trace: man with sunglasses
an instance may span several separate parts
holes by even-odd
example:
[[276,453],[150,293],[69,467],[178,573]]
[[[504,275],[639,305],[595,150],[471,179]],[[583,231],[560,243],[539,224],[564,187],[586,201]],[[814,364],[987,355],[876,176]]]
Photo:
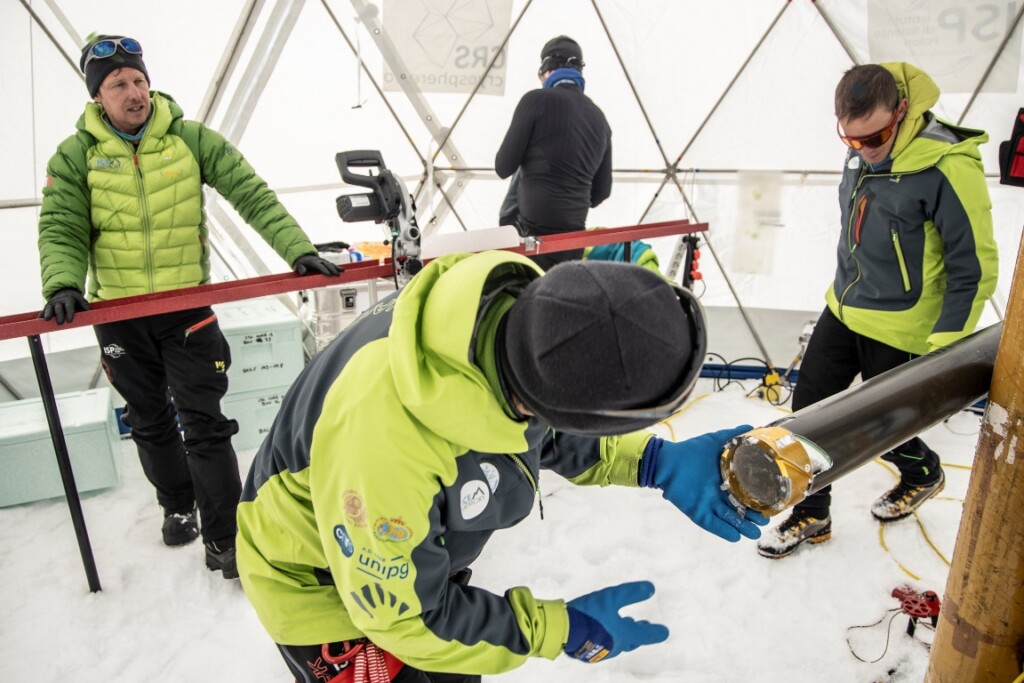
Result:
[[[994,292],[998,269],[990,201],[978,146],[988,140],[986,132],[948,124],[929,110],[939,98],[939,89],[926,73],[906,62],[856,66],[843,75],[834,93],[838,135],[849,149],[839,192],[841,222],[836,277],[826,293],[827,307],[816,325],[804,357],[792,401],[795,411],[847,389],[859,373],[866,380],[974,332],[985,303]],[[945,479],[938,455],[917,436],[882,457],[899,468],[899,483],[875,501],[870,513],[883,524],[906,518],[944,487]],[[831,538],[830,488],[826,488],[802,501],[781,525],[767,533],[758,544],[760,554],[769,558],[786,557],[804,542],[819,543]]]
[[[82,52],[80,64],[92,102],[86,105],[75,134],[62,142],[48,164],[39,223],[42,293],[48,301],[40,316],[62,324],[89,307],[84,292],[94,302],[200,285],[210,282],[210,261],[203,203],[203,184],[216,188],[295,271],[338,275],[337,267],[318,257],[316,248],[266,184],[230,143],[198,122],[184,120],[181,109],[170,96],[151,90],[140,42],[128,37],[103,35],[91,39]],[[206,307],[95,326],[102,364],[113,386],[128,403],[123,419],[130,428],[145,472],[163,509],[162,538],[168,546],[184,545],[198,538],[197,505],[208,567],[228,578],[237,578],[234,545],[236,508],[241,489],[237,458],[230,442],[239,425],[222,414],[220,402],[226,391],[230,351],[211,308]]]
[[[651,597],[655,587],[645,580],[608,587],[569,601],[540,599],[524,586],[497,593],[469,585],[469,569],[494,532],[522,522],[540,498],[540,471],[547,468],[579,485],[652,486],[701,527],[730,541],[757,537],[764,517],[735,507],[721,489],[719,460],[723,445],[747,425],[672,444],[644,430],[679,411],[698,378],[706,346],[703,312],[693,295],[643,267],[623,263],[575,261],[557,265],[544,274],[526,257],[504,252],[450,255],[434,260],[403,289],[371,308],[314,358],[291,387],[246,480],[239,510],[238,558],[242,586],[296,679],[302,683],[347,682],[361,670],[380,670],[379,681],[463,683],[518,667],[531,657],[553,658],[563,653],[588,663],[667,639],[666,627],[619,616],[619,608]],[[595,521],[594,538],[603,536]]]

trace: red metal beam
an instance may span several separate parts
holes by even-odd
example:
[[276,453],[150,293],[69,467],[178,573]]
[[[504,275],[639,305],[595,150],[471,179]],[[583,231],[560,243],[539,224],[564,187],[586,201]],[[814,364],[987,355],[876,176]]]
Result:
[[[73,322],[58,326],[55,321],[38,319],[36,311],[0,317],[0,340],[22,337],[188,309],[233,301],[326,287],[367,280],[393,278],[391,259],[346,264],[344,272],[337,278],[318,274],[301,276],[291,272],[227,282],[203,285],[163,292],[94,303],[89,310],[76,313]],[[678,220],[634,226],[583,231],[546,236],[536,242],[536,248],[527,251],[522,246],[506,249],[511,252],[529,255],[546,254],[585,247],[705,231],[709,228],[706,223],[693,224],[685,220]]]
[[528,255],[546,254],[592,246],[619,243],[629,241],[702,232],[708,230],[708,223],[691,223],[686,220],[678,220],[632,226],[573,232],[545,236],[537,240],[537,249],[527,250],[522,246],[507,249],[507,251]]

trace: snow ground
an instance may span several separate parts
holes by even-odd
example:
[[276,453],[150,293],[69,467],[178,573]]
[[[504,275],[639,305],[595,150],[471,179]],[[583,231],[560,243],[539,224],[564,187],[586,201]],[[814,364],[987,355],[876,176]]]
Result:
[[[853,631],[852,641],[861,659],[874,660],[886,647],[887,611],[898,606],[890,591],[904,582],[943,594],[977,438],[980,417],[964,412],[924,433],[925,440],[943,456],[948,480],[945,491],[912,518],[886,527],[883,538],[869,511],[871,502],[896,481],[882,463],[869,463],[840,481],[833,493],[833,540],[773,562],[759,557],[751,540],[732,545],[700,530],[652,490],[577,488],[547,472],[542,479],[544,521],[536,511],[517,528],[498,533],[474,568],[473,583],[499,593],[514,585],[529,585],[538,597],[568,599],[601,587],[646,578],[656,583],[657,595],[627,613],[669,625],[670,640],[590,667],[561,656],[557,661],[533,660],[514,672],[483,679],[488,683],[627,683],[653,681],[672,683],[812,683],[910,682],[923,680],[932,632],[919,627],[917,639],[906,636],[906,615],[895,617],[885,658],[873,664],[857,661],[847,643],[847,628],[886,618],[878,627]],[[201,543],[173,549],[160,544],[160,512],[129,441],[123,441],[121,486],[83,496],[83,507],[103,589],[89,593],[66,503],[59,499],[0,509],[0,681],[99,681],[194,681],[285,682],[290,676],[237,584],[205,569]],[[765,425],[781,416],[781,409],[750,397],[736,384],[711,394],[711,382],[702,380],[691,406],[669,424],[654,428],[660,436],[679,439],[742,423]],[[252,451],[239,454],[244,473],[252,457]]]

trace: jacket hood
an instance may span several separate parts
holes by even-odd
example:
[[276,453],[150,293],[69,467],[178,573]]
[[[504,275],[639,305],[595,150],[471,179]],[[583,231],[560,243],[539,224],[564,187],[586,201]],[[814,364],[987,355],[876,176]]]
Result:
[[908,109],[898,132],[891,154],[894,157],[904,150],[911,140],[917,136],[926,124],[924,114],[937,103],[941,91],[928,74],[907,62],[891,62],[879,64],[894,76],[899,90],[900,98],[908,100]]
[[430,431],[450,442],[481,452],[521,452],[527,449],[525,434],[527,424],[512,418],[505,411],[503,397],[496,395],[483,370],[471,361],[471,351],[481,298],[488,280],[496,271],[512,268],[520,270],[530,279],[542,273],[529,259],[512,253],[492,251],[479,254],[454,254],[435,259],[410,281],[398,298],[389,335],[389,353],[394,381],[403,405]]
[[[151,114],[147,125],[147,133],[159,136],[165,135],[174,120],[183,118],[183,111],[170,95],[152,89],[150,93],[151,105]],[[116,135],[103,118],[103,108],[99,103],[91,102],[86,104],[84,112],[76,124],[78,130],[88,133],[99,141],[103,141],[112,138]]]
[[937,118],[929,109],[938,102],[940,90],[928,74],[913,65],[903,62],[881,63],[896,79],[901,98],[908,99],[908,108],[904,120],[898,129],[897,137],[890,154],[894,160],[893,172],[914,171],[936,164],[941,157],[947,154],[963,154],[980,161],[981,157],[978,146],[989,140],[985,131],[958,126]]

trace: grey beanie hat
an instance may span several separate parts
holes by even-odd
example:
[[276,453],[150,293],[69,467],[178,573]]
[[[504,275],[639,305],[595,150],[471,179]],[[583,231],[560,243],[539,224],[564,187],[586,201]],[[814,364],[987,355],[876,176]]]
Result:
[[675,408],[685,399],[700,368],[706,346],[704,323],[699,305],[687,309],[676,290],[656,273],[636,265],[603,261],[572,261],[559,264],[529,284],[511,307],[498,340],[499,369],[509,391],[541,421],[558,430],[577,434],[607,436],[639,430],[669,415],[656,412],[669,403]]
[[118,42],[115,52],[108,57],[92,59],[86,63],[87,58],[94,45],[104,40],[120,41],[125,36],[113,35],[99,35],[91,38],[82,51],[80,59],[80,68],[85,76],[88,90],[90,97],[95,97],[103,82],[110,73],[123,68],[133,68],[143,73],[148,84],[150,79],[141,54],[128,53]]

